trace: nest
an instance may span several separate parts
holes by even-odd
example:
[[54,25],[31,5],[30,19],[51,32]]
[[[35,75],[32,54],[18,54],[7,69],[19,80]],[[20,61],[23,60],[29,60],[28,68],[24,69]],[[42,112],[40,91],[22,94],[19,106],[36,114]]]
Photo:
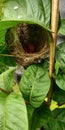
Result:
[[47,31],[41,27],[37,25],[31,24],[33,25],[24,23],[22,24],[20,24],[16,27],[8,29],[6,33],[5,39],[9,49],[9,52],[15,59],[19,64],[25,66],[36,62],[41,59],[47,58],[49,54],[49,44],[48,40]]

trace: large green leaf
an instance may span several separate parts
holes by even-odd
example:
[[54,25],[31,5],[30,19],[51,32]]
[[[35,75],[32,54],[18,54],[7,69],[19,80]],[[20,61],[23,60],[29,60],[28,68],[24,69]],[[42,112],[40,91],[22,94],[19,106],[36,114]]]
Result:
[[60,44],[56,47],[56,59],[58,63],[59,64],[61,69],[64,71],[65,69],[65,42],[64,42]]
[[14,93],[9,95],[3,94],[5,93],[0,92],[0,130],[28,130],[28,124],[27,113],[25,104],[23,99],[22,96]]
[[61,19],[61,23],[60,26],[58,34],[59,33],[63,35],[65,35],[65,19]]
[[1,74],[0,75],[0,88],[8,92],[9,91],[12,89],[13,85],[14,81],[13,83],[14,79],[14,74],[15,68],[16,67],[12,68],[6,71]]
[[39,107],[41,105],[45,98],[49,90],[50,86],[50,81],[48,72],[46,68],[42,65],[30,65],[32,66],[28,67],[23,76],[20,82],[19,86],[22,93],[25,99],[29,101],[30,102],[32,106],[37,107]]
[[55,110],[51,111],[50,112],[49,108],[45,107],[43,109],[39,108],[34,112],[33,119],[31,119],[35,121],[32,123],[32,130],[36,130],[36,128],[39,128],[43,126],[43,129],[46,130],[65,130],[65,108],[56,108]]
[[46,28],[49,28],[50,22],[50,14],[51,4],[51,0],[44,0],[46,1],[42,0],[18,0],[20,1],[16,0],[12,1],[14,0],[7,0],[4,2],[3,3],[2,13],[1,20],[16,20],[25,22],[34,23],[38,24]]

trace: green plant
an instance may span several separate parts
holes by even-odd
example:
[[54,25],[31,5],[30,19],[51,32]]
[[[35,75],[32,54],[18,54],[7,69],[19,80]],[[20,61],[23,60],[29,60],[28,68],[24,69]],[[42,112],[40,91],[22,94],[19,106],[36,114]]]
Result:
[[[58,20],[58,12],[59,0],[57,0],[57,4],[56,2],[54,6],[54,0],[44,0],[14,0],[1,0],[0,3],[0,20],[1,18],[0,25],[0,76],[0,130],[52,130],[64,130],[65,128],[65,41],[61,44],[56,46],[57,34],[60,33],[64,35],[65,33],[65,19],[59,19],[59,23]],[[49,40],[50,52],[50,60],[48,59],[44,59],[44,62],[39,64],[33,64],[26,68],[22,77],[21,78],[20,82],[18,85],[14,80],[14,72],[16,68],[16,64],[12,56],[8,54],[8,49],[7,45],[5,41],[5,37],[7,29],[14,27],[20,23],[24,23],[23,22],[31,24],[37,24],[41,26],[51,33],[52,37],[48,36]],[[9,68],[9,66],[14,66],[13,68]],[[58,8],[54,11],[54,7]],[[56,17],[56,21],[54,22],[55,17]],[[52,11],[51,9],[51,5],[53,9]],[[52,20],[51,21],[51,17],[53,15]],[[50,19],[51,23],[50,25]]]

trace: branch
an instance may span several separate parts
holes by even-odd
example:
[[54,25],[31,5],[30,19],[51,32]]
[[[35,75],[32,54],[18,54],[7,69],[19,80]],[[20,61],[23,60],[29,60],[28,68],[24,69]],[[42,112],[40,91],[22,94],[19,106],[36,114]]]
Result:
[[50,43],[50,57],[49,61],[50,59],[49,70],[49,75],[51,79],[52,76],[54,63],[55,51],[55,50],[57,39],[57,35],[58,25],[59,11],[59,0],[52,0],[52,10],[51,23],[51,29],[53,33],[52,32],[53,43]]
[[53,73],[54,65],[55,51],[56,44],[57,40],[57,35],[58,25],[59,11],[59,0],[52,0],[52,8],[51,21],[51,26],[52,34],[52,38],[53,40],[51,44],[50,42],[50,50],[49,63],[49,74],[51,82],[50,89],[48,95],[48,104],[50,105],[51,100],[52,96],[52,91],[53,81],[52,77]]

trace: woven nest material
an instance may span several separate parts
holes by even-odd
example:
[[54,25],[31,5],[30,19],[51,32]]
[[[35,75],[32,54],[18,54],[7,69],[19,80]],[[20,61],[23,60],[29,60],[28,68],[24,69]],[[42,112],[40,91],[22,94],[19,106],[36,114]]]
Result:
[[37,25],[31,25],[24,23],[22,24],[20,24],[16,27],[8,29],[6,35],[6,42],[8,46],[9,50],[9,53],[14,56],[16,61],[21,65],[25,66],[33,63],[39,60],[39,59],[43,59],[48,57],[49,53],[49,46],[47,34],[46,30],[41,27]]

